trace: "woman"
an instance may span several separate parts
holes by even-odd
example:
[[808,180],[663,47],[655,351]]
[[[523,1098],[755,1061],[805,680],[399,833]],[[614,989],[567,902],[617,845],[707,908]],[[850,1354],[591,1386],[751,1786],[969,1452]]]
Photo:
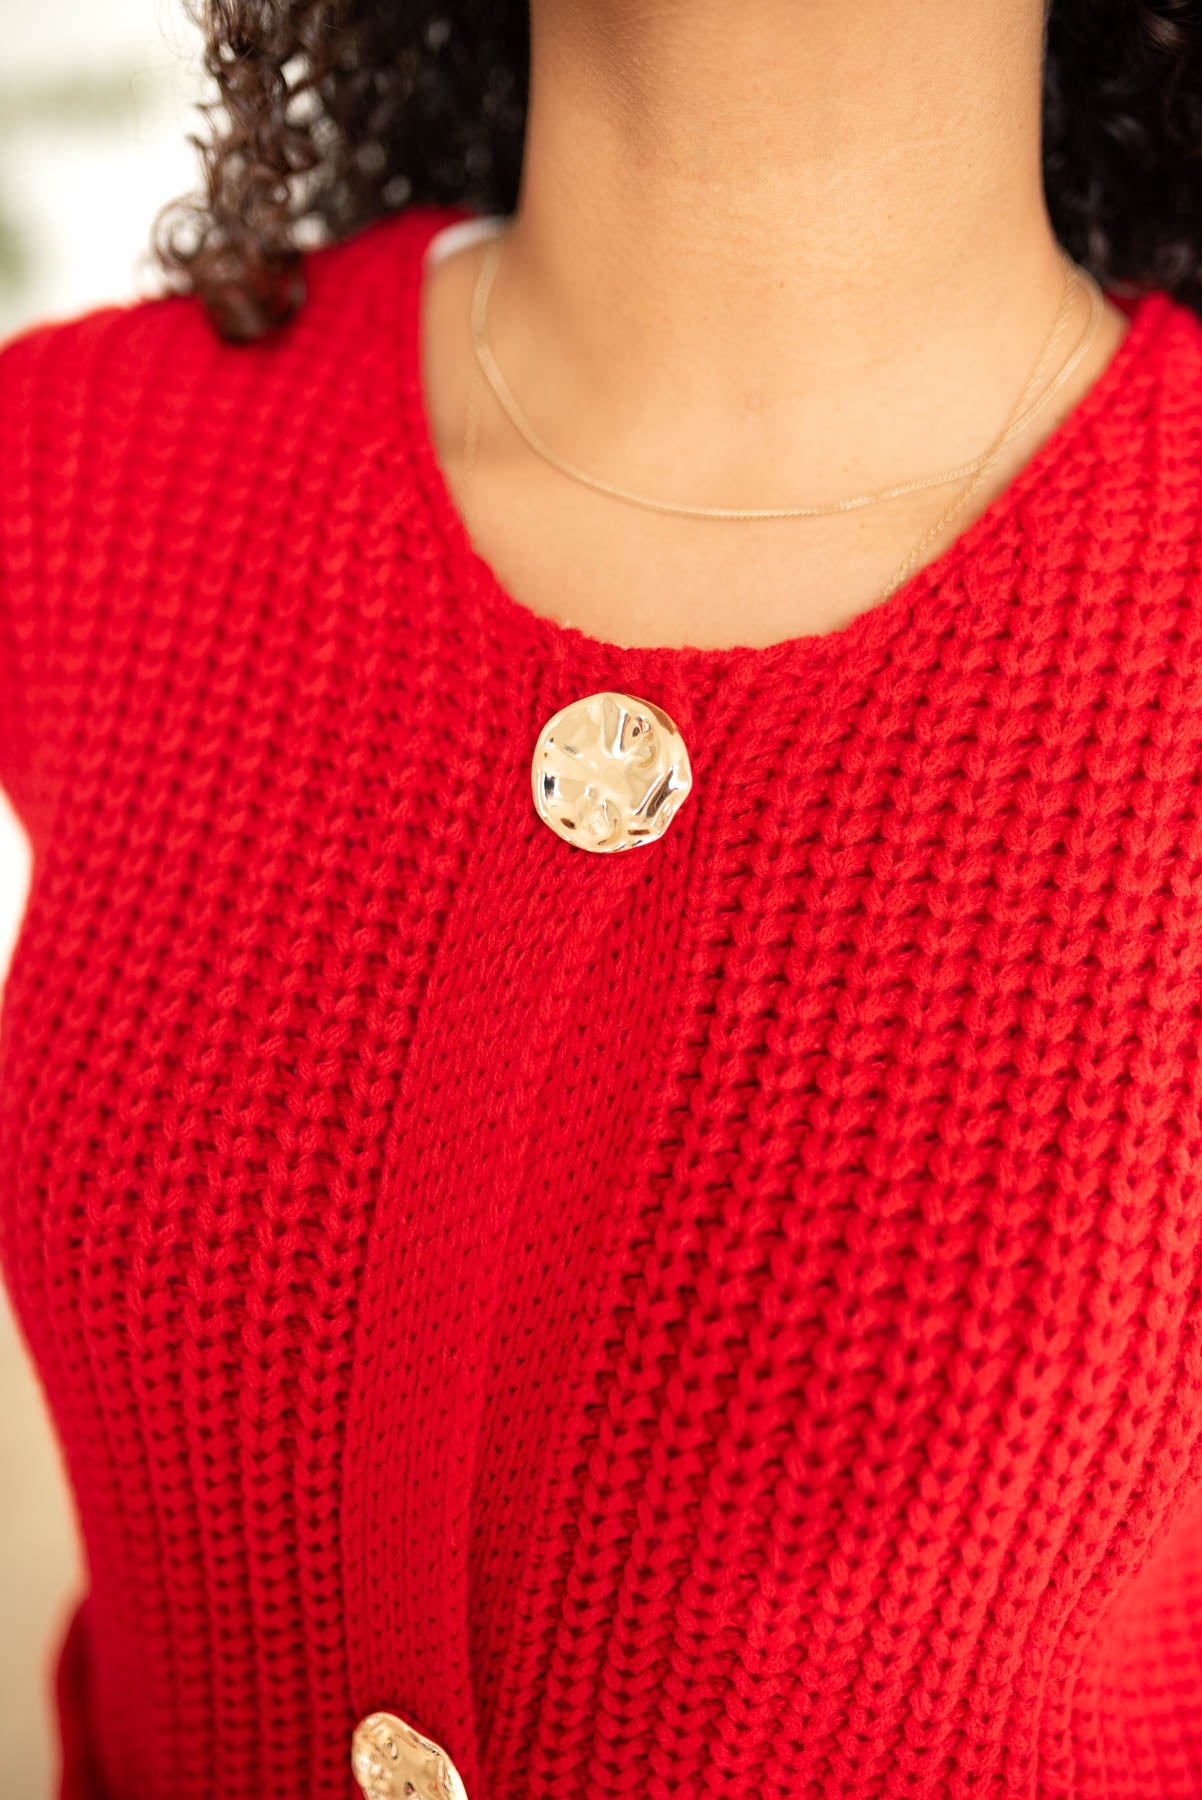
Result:
[[0,1033],[0,1214],[5,1272],[59,1431],[86,1541],[90,1582],[57,1661],[66,1795],[98,1800],[326,1797],[1064,1796],[1156,1800],[1202,1792],[1202,822],[1202,297],[1198,8],[1177,3],[825,1],[533,0],[454,8],[232,4],[209,9],[209,64],[222,89],[204,202],[164,217],[159,254],[179,290],[30,328],[0,353],[3,777],[37,853]]

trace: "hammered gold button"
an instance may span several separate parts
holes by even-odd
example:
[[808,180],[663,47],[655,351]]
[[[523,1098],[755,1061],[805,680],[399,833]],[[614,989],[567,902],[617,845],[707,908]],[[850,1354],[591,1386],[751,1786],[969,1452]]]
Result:
[[595,852],[622,851],[648,844],[661,838],[693,784],[688,752],[678,727],[664,710],[653,703],[622,692],[600,691],[571,702],[552,716],[540,730],[532,758],[532,781],[535,810],[548,826],[567,842]]
[[363,1718],[356,1727],[352,1739],[352,1769],[365,1800],[467,1800],[464,1784],[450,1757],[442,1747],[396,1715],[378,1711]]

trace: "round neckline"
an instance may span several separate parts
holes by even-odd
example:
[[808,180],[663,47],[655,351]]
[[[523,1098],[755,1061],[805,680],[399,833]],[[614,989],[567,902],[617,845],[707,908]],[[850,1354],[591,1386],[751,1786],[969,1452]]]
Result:
[[793,636],[764,645],[620,644],[535,611],[511,592],[472,542],[435,452],[422,375],[425,253],[433,237],[451,225],[493,217],[460,206],[413,205],[401,215],[408,226],[398,259],[400,293],[395,317],[399,333],[400,403],[406,451],[451,580],[464,601],[474,607],[500,647],[632,674],[698,676],[735,681],[781,671],[791,665],[811,669],[872,655],[921,611],[935,606],[951,585],[953,575],[997,539],[1028,497],[1058,466],[1094,420],[1106,410],[1174,303],[1164,289],[1149,289],[1129,299],[1105,289],[1107,298],[1128,315],[1128,328],[1109,361],[1071,410],[983,510],[931,560],[915,569],[898,588],[833,631]]

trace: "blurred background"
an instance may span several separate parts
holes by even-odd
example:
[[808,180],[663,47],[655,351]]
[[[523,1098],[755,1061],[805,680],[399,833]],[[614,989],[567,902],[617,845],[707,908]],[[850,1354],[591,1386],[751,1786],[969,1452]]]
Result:
[[[69,316],[98,304],[159,291],[146,251],[150,225],[161,204],[198,186],[199,161],[186,136],[204,131],[196,103],[205,93],[198,32],[178,0],[0,0],[4,60],[0,70],[0,341],[38,319]],[[38,1387],[6,1304],[0,1293],[0,1738],[0,1796],[7,1800],[50,1800],[56,1775],[50,1683],[51,1656],[70,1607],[83,1583],[73,1515]],[[31,855],[24,835],[0,790],[0,983],[7,969],[29,886]]]

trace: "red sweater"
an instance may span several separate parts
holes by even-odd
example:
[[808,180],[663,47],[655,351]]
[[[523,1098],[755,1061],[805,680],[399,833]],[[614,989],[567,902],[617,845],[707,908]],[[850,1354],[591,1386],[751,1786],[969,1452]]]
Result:
[[[85,1539],[90,1588],[59,1659],[66,1795],[86,1800],[343,1800],[355,1721],[381,1707],[416,1723],[450,1753],[471,1800],[1167,1799],[1202,1794],[1202,324],[1163,292],[1145,294],[1109,367],[988,510],[890,598],[833,634],[753,649],[621,648],[532,613],[472,551],[433,456],[416,355],[422,248],[462,211],[420,207],[309,256],[309,300],[285,330],[252,347],[223,344],[193,299],[146,299],[35,327],[0,353],[0,775],[32,838],[35,874],[0,1022],[0,1243],[7,1280],[60,1437]],[[556,709],[603,689],[664,707],[688,744],[695,787],[660,840],[609,856],[563,842],[531,804],[532,747]]]

